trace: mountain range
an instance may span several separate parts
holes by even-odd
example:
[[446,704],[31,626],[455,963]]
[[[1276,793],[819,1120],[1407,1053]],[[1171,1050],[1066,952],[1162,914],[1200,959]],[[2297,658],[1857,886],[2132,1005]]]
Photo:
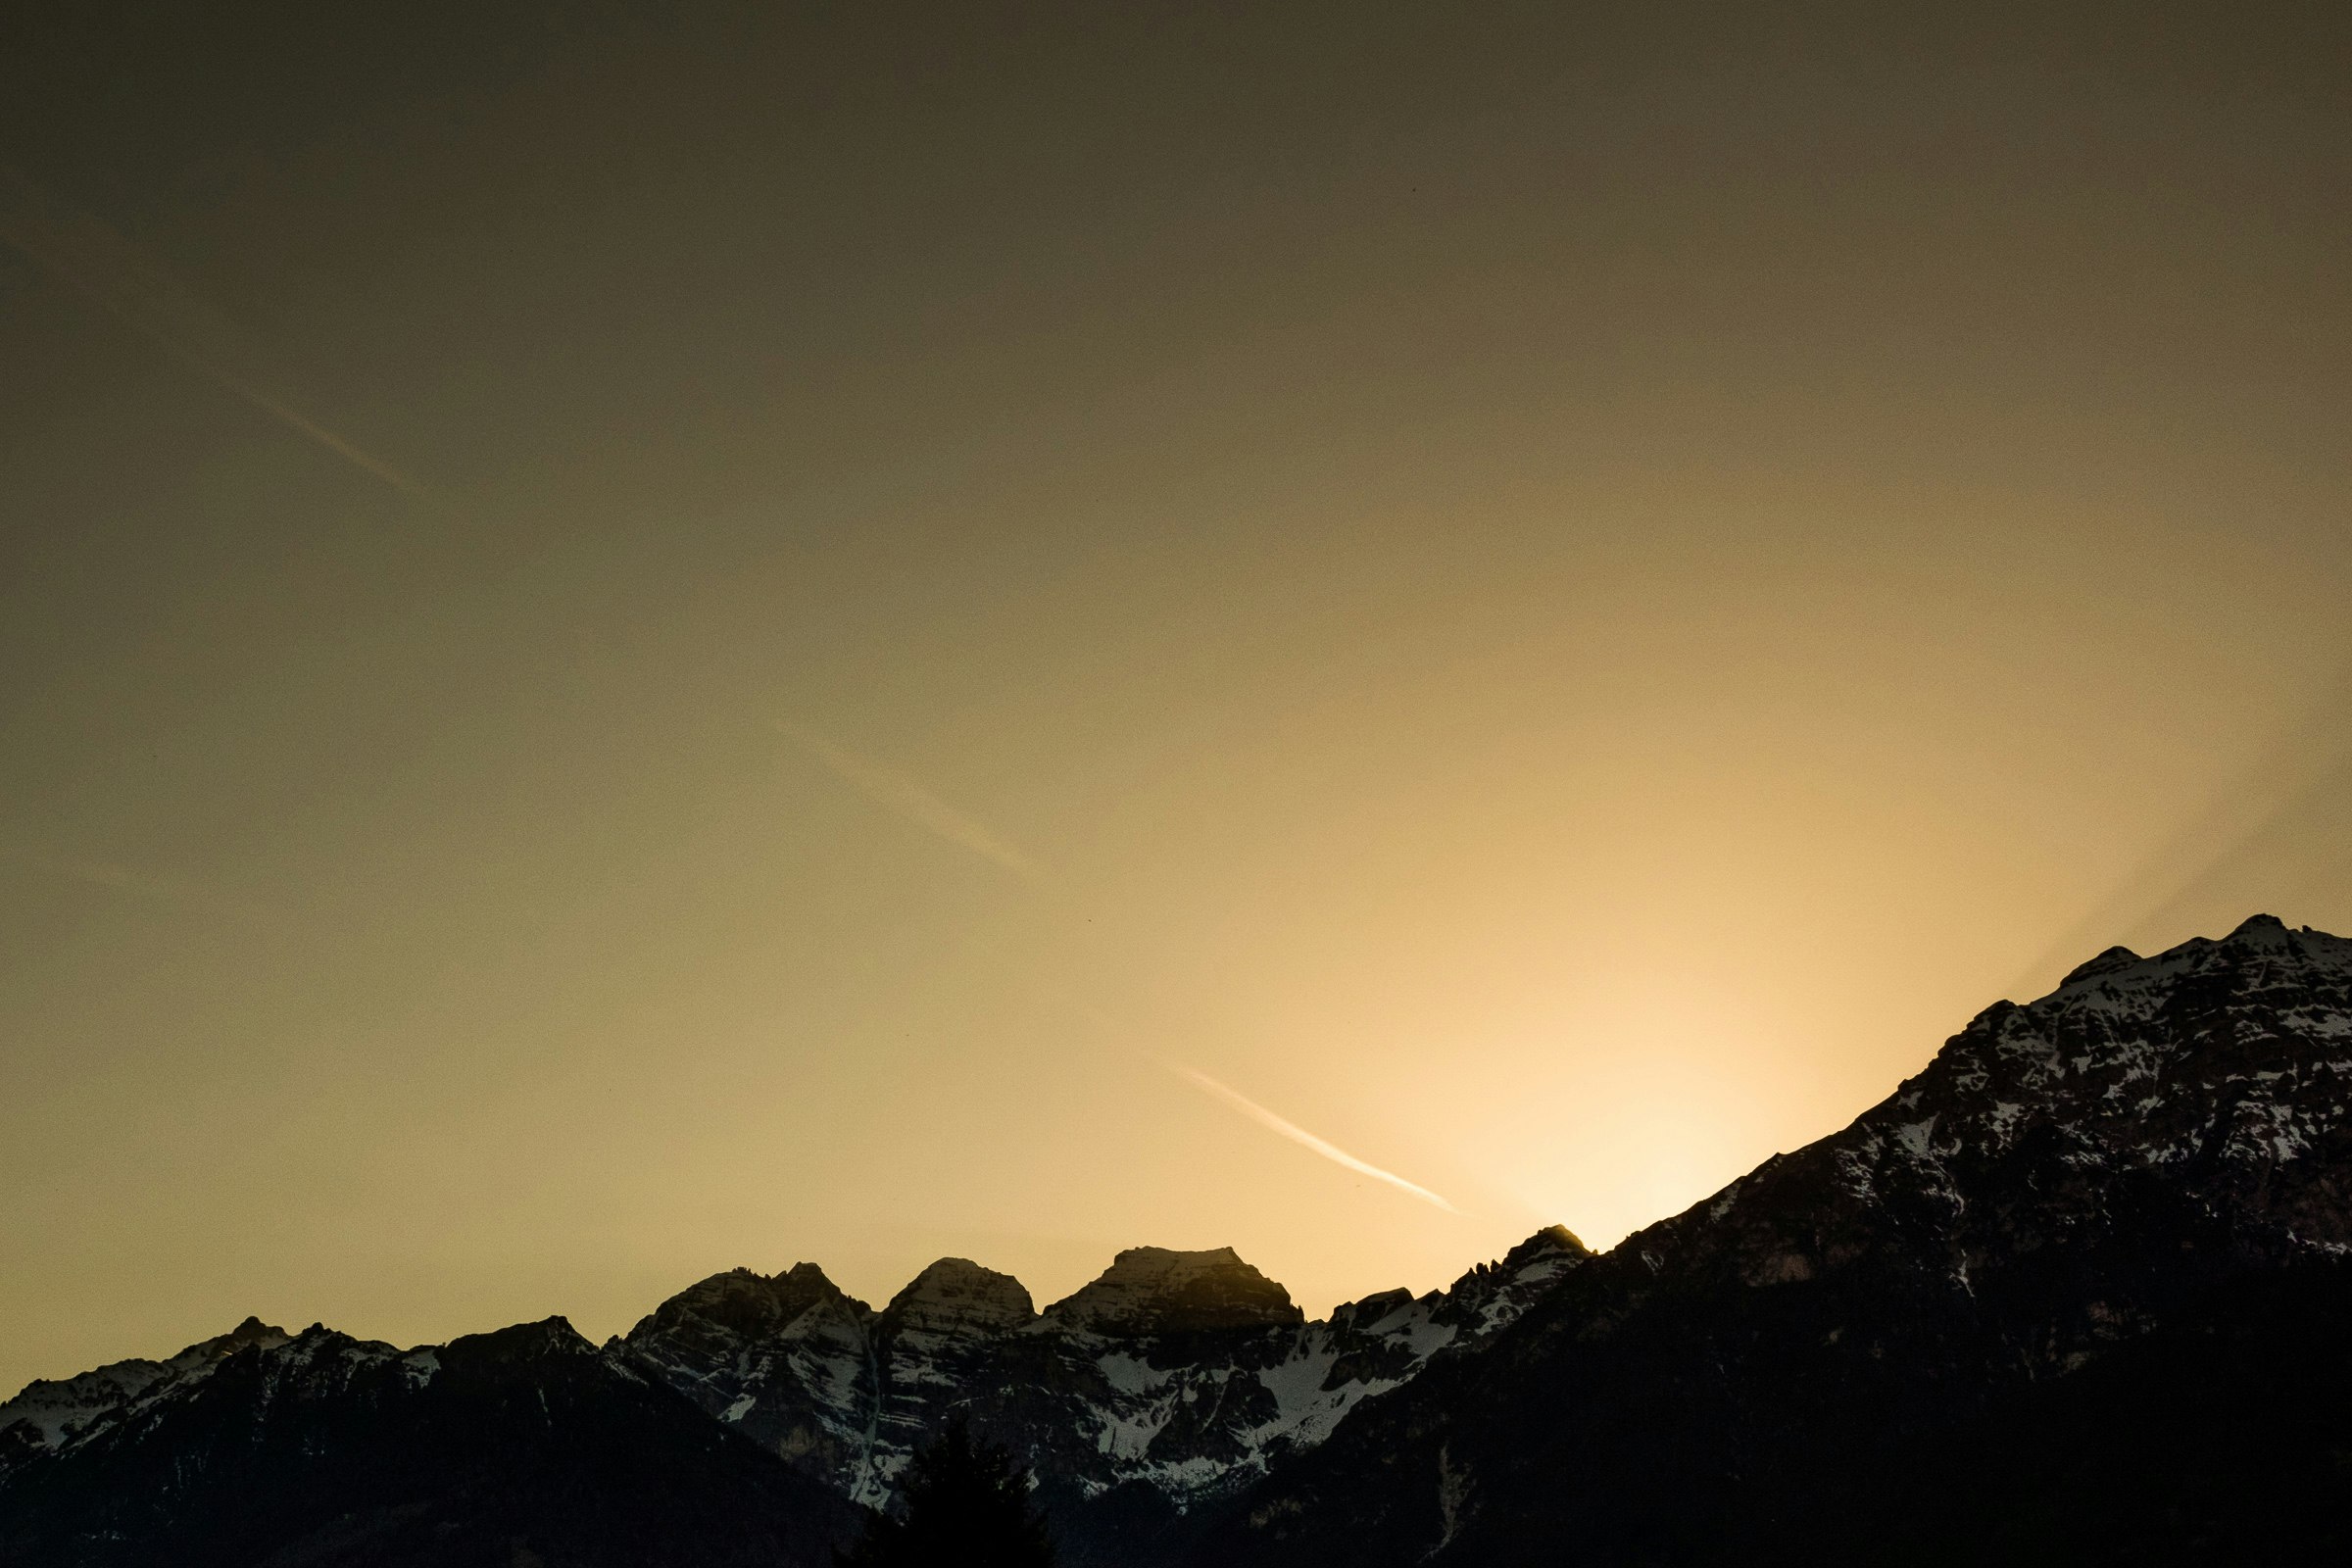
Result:
[[1040,1310],[1017,1280],[957,1257],[932,1263],[879,1310],[841,1292],[814,1264],[705,1278],[601,1348],[557,1319],[412,1349],[250,1321],[178,1353],[34,1384],[0,1408],[0,1564],[819,1564],[894,1493],[914,1449],[953,1418],[1016,1451],[1075,1565],[1328,1565],[1791,1562],[2201,1562],[2352,1546],[2338,1500],[2352,1491],[2352,942],[2257,915],[2221,941],[2196,940],[2149,958],[2112,948],[2031,1004],[1995,1004],[1854,1123],[1596,1255],[1555,1227],[1427,1296],[1387,1291],[1308,1322],[1282,1288],[1231,1252],[1130,1248],[1082,1290]]

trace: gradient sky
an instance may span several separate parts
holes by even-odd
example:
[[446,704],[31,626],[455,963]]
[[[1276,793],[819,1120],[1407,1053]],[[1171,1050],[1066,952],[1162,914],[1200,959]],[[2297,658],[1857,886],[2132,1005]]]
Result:
[[2343,6],[396,6],[74,3],[10,9],[0,56],[0,1390],[266,1318],[415,1343],[559,1312],[603,1335],[707,1272],[809,1259],[877,1303],[933,1256],[969,1255],[1059,1297],[1128,1245],[1235,1246],[1314,1310],[1397,1283],[1427,1289],[1555,1219],[1603,1245],[1858,1113],[1991,1000],[2036,994],[2096,950],[2220,933],[2253,910],[2352,930],[2352,24]]

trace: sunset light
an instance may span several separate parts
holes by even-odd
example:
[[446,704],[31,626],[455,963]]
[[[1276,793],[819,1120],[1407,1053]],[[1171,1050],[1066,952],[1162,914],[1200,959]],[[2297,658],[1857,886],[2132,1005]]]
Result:
[[1505,1568],[2342,1561],[2352,1240],[2352,6],[981,4],[582,0],[357,7],[38,0],[0,27],[0,1568]]

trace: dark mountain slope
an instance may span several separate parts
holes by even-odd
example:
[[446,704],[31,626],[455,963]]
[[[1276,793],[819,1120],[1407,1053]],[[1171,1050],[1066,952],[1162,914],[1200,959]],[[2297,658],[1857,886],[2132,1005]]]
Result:
[[290,1342],[249,1345],[222,1357],[202,1376],[103,1416],[66,1446],[22,1455],[0,1478],[0,1564],[27,1568],[169,1564],[175,1568],[620,1568],[625,1565],[817,1568],[857,1527],[849,1505],[707,1418],[671,1391],[613,1364],[558,1318],[408,1353],[314,1328]]
[[1199,1552],[1200,1563],[1317,1565],[1824,1561],[1823,1530],[1886,1454],[1959,1429],[2018,1388],[2061,1378],[2154,1328],[2214,1310],[2237,1283],[2339,1252],[2352,1238],[2352,943],[2256,918],[2220,943],[2197,941],[2149,960],[2113,952],[2030,1007],[1996,1004],[1951,1041],[1928,1069],[1842,1132],[1772,1162],[1691,1211],[1644,1231],[1569,1276],[1483,1352],[1436,1365],[1410,1386],[1367,1404],[1325,1446],[1264,1482]]

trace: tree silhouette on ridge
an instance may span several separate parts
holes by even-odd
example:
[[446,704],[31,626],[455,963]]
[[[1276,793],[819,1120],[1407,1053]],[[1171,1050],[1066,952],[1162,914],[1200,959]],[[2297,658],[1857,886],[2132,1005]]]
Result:
[[974,1439],[959,1419],[914,1456],[906,1477],[898,1509],[873,1516],[860,1542],[851,1550],[834,1554],[839,1568],[1054,1568],[1056,1554],[1044,1514],[1030,1500],[1030,1474],[1001,1446]]

